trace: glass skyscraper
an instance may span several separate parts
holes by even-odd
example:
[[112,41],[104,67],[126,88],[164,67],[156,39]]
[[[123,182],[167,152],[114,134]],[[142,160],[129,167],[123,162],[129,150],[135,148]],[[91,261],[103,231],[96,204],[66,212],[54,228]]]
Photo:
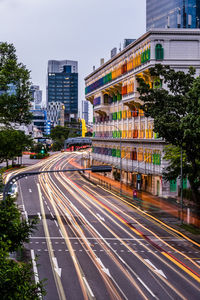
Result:
[[200,0],[146,0],[146,27],[147,31],[152,28],[200,28]]
[[78,61],[72,61],[66,60],[62,61],[50,60],[48,63],[48,70],[47,81],[48,79],[47,88],[47,103],[54,102],[59,102],[64,104],[65,108],[65,121],[70,121],[71,118],[77,118],[78,110]]

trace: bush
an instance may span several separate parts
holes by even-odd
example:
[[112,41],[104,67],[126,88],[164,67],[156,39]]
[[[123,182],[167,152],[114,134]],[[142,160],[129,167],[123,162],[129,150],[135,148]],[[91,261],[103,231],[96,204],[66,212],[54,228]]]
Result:
[[50,155],[47,153],[43,153],[45,154],[39,153],[35,153],[37,154],[32,154],[30,155],[30,159],[42,159],[47,157]]

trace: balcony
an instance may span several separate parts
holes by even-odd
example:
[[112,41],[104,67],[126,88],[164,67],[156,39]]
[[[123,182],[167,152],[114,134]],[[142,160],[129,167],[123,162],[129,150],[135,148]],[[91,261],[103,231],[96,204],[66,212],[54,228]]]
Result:
[[139,94],[138,92],[134,92],[129,94],[124,94],[122,97],[122,101],[124,105],[125,103],[125,105],[129,103],[132,103],[133,105],[136,104],[141,104],[142,106],[143,102],[139,99]]

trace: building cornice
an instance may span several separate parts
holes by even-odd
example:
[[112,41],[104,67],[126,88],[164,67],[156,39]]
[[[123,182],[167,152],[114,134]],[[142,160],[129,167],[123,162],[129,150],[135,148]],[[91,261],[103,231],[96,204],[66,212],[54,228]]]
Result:
[[151,36],[161,35],[165,36],[169,35],[180,36],[191,36],[191,35],[195,36],[200,36],[200,29],[183,29],[175,28],[173,29],[152,29],[147,32],[140,37],[129,45],[124,49],[112,58],[110,59],[94,71],[84,78],[86,82],[86,80],[87,80],[94,75],[105,68],[107,66],[125,54],[132,48],[136,46],[144,40]]

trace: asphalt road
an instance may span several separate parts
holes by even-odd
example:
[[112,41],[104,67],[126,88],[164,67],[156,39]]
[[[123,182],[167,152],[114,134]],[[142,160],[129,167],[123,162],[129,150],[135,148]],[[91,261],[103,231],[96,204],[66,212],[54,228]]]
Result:
[[[62,173],[45,174],[24,178],[19,181],[19,191],[18,202],[26,218],[32,218],[39,215],[40,221],[37,230],[31,238],[28,247],[32,257],[35,274],[35,280],[47,278],[46,285],[47,294],[44,298],[49,300],[66,299],[160,299],[200,299],[200,247],[188,239],[182,237],[165,226],[146,215],[139,209],[135,209],[123,199],[87,181],[78,172]],[[48,159],[28,168],[30,170],[53,170],[73,168],[74,161],[78,162],[82,154],[78,153],[63,153],[53,156]],[[37,264],[33,261],[38,255]]]

